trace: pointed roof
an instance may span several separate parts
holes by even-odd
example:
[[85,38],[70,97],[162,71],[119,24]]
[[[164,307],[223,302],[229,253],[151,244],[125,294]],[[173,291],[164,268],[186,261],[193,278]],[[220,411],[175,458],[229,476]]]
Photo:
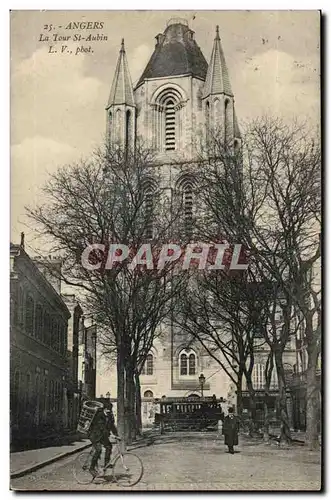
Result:
[[124,39],[122,39],[121,46],[118,59],[114,77],[107,106],[107,110],[111,105],[123,104],[135,106],[134,98],[133,93],[133,88],[128,66],[124,44]]
[[223,50],[221,44],[219,33],[219,28],[217,25],[216,30],[216,34],[212,51],[210,63],[208,68],[203,94],[203,98],[213,94],[219,94],[223,93],[227,95],[233,96],[227,67]]
[[190,75],[205,80],[207,72],[208,65],[206,60],[194,38],[194,32],[190,29],[186,20],[182,19],[171,19],[168,23],[164,33],[156,36],[157,42],[155,49],[150,59],[137,84],[136,89],[146,79],[160,77],[168,77],[178,75]]

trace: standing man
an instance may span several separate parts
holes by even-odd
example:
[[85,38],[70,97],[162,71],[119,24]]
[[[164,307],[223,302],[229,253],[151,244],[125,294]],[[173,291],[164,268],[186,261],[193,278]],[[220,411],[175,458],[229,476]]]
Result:
[[224,443],[228,446],[229,454],[234,454],[234,446],[239,444],[238,443],[239,421],[238,417],[234,415],[234,411],[233,408],[228,408],[228,415],[225,417],[223,425]]

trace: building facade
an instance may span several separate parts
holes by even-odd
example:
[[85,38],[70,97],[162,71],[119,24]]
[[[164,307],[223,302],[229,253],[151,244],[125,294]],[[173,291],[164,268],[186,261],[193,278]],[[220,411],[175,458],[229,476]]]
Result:
[[[132,84],[123,39],[121,45],[106,111],[106,134],[110,144],[129,148],[142,138],[155,153],[155,167],[159,168],[161,188],[168,190],[170,197],[174,191],[182,193],[185,217],[189,221],[195,210],[194,183],[188,167],[197,159],[202,145],[208,143],[209,134],[214,132],[235,150],[241,146],[241,137],[235,109],[235,100],[218,28],[217,26],[208,63],[195,38],[195,34],[190,28],[186,20],[176,18],[169,21],[163,33],[157,34],[155,49],[134,88]],[[146,404],[143,408],[143,420],[149,419],[150,407],[147,403],[151,398],[199,396],[213,396],[226,400],[227,404],[236,404],[235,388],[219,364],[214,361],[199,344],[170,321],[160,327],[162,332],[155,341],[140,377],[142,397]],[[110,390],[112,395],[116,395],[116,372],[115,366],[111,373],[100,371],[98,386],[99,394]],[[262,389],[264,368],[268,353],[262,349],[258,354],[253,380],[257,390]],[[289,345],[285,357],[293,364],[294,349]],[[202,387],[198,377],[203,373],[205,382]],[[272,385],[277,390],[277,381],[274,377]]]
[[67,381],[66,394],[68,402],[68,425],[71,429],[75,429],[77,426],[77,422],[80,410],[81,400],[81,388],[78,376],[79,368],[79,345],[80,333],[84,327],[83,320],[83,311],[75,295],[73,294],[63,294],[62,298],[66,305],[70,313],[70,317],[68,321],[67,342]]
[[81,398],[86,399],[95,399],[96,395],[96,374],[97,352],[96,348],[97,336],[97,326],[92,324],[86,328],[83,322],[83,326],[80,332],[79,341],[78,364],[78,376],[80,387]]
[[67,369],[67,330],[70,313],[60,294],[48,280],[35,262],[26,253],[23,245],[11,245],[10,252],[11,269],[10,274],[10,294],[11,306],[10,315],[10,391],[11,435],[12,443],[39,438],[55,432],[60,433],[68,428]]
[[[215,34],[209,64],[196,41],[194,32],[190,28],[186,20],[176,18],[169,21],[163,33],[157,34],[155,49],[134,88],[132,84],[123,39],[121,45],[106,111],[106,133],[110,144],[130,148],[140,139],[155,152],[155,164],[158,168],[161,187],[171,195],[174,191],[183,193],[186,216],[188,220],[194,209],[194,188],[189,166],[196,159],[201,147],[211,131],[216,130],[235,148],[240,146],[241,139],[235,109],[235,103],[218,29]],[[210,395],[214,394],[218,397],[230,397],[228,378],[204,350],[170,322],[160,327],[162,331],[148,356],[141,378],[142,396],[146,398],[169,396]],[[103,373],[98,384],[100,394],[110,390],[111,394],[116,394],[116,374],[107,375]],[[205,379],[204,388],[200,386],[199,375],[203,372]]]

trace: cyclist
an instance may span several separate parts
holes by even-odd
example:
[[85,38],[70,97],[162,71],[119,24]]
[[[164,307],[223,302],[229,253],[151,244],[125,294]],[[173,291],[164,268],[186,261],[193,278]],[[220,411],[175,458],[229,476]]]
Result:
[[88,436],[93,445],[92,450],[92,457],[89,469],[94,478],[99,474],[96,469],[103,445],[105,449],[104,469],[110,460],[112,449],[112,445],[109,440],[110,432],[118,437],[118,433],[116,427],[111,403],[107,403],[107,407],[103,408],[100,408],[93,419]]

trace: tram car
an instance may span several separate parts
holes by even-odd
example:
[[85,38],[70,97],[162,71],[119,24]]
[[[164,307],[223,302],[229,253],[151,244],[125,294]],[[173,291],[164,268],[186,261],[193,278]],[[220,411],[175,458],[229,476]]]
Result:
[[154,425],[163,433],[167,431],[188,430],[202,431],[203,430],[217,430],[219,421],[224,419],[224,414],[222,408],[223,398],[218,399],[211,397],[203,398],[163,398],[154,401],[160,406],[160,412],[155,414],[155,418]]

